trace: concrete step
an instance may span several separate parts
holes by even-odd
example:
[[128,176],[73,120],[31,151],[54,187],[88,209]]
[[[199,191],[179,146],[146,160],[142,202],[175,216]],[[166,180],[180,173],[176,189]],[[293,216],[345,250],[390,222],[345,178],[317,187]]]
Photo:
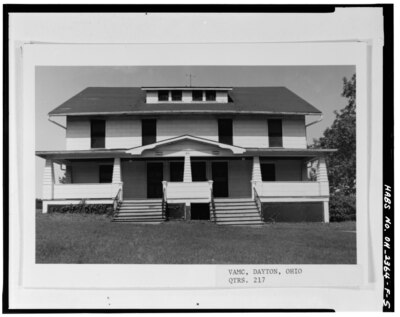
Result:
[[241,206],[241,205],[232,205],[228,206],[215,206],[215,208],[217,211],[220,210],[257,210],[257,209],[256,205]]
[[159,199],[125,199],[123,200],[124,204],[125,202],[134,203],[155,203],[160,202],[160,204],[162,200],[161,198]]
[[229,213],[223,214],[218,214],[217,212],[216,217],[219,218],[223,219],[228,218],[241,218],[245,217],[261,219],[259,214],[257,213],[249,213],[231,214],[227,214]]
[[239,225],[248,226],[261,226],[265,224],[261,221],[217,221],[217,225],[234,225],[241,226]]
[[123,210],[162,210],[162,207],[160,206],[155,207],[147,206],[122,206],[118,209]]
[[164,222],[165,221],[157,221],[151,220],[151,221],[133,220],[113,220],[113,222],[121,224],[154,224],[160,224]]
[[256,206],[254,202],[237,202],[233,203],[222,202],[218,203],[215,203],[215,206],[219,208],[223,207],[240,206],[246,207],[247,206]]

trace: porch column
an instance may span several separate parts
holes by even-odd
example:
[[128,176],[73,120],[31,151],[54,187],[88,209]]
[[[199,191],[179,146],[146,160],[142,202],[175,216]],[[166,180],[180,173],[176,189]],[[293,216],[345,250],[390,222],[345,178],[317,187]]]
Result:
[[[45,164],[43,175],[43,190],[42,194],[43,200],[51,200],[53,199],[54,187],[54,181],[55,183],[54,176],[54,168],[53,163],[51,159],[46,159]],[[43,204],[43,213],[47,213],[47,204]]]
[[190,153],[188,152],[185,153],[184,162],[184,169],[183,182],[192,182],[192,177],[191,164]]
[[[325,157],[320,157],[318,162],[317,175],[317,180],[319,183],[320,191],[320,195],[323,196],[327,196],[329,197],[329,184],[327,170],[326,164]],[[328,200],[323,202],[324,222],[327,223],[329,222],[329,198],[328,199]]]
[[[117,158],[114,158],[113,171],[112,178],[112,182],[113,184],[122,184],[121,175],[121,160],[119,157],[115,157]],[[119,195],[119,199],[122,200],[123,198],[123,190],[121,185],[120,185],[121,187],[118,187],[122,190],[121,191]],[[117,191],[119,190],[118,188]]]
[[113,170],[112,179],[112,183],[121,183],[121,163],[120,158],[114,158]]
[[261,194],[259,191],[259,186],[262,182],[262,176],[261,171],[260,160],[258,156],[254,156],[256,157],[253,157],[252,178],[251,183],[252,181],[252,196],[254,200],[254,193],[253,188],[256,188],[257,191],[260,196]]

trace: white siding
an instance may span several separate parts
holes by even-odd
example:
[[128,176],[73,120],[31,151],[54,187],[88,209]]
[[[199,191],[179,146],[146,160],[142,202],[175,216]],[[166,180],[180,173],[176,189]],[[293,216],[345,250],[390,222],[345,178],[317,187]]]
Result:
[[228,166],[228,177],[229,197],[251,197],[251,181],[252,161],[248,160],[243,161],[241,160],[236,160],[234,161],[229,161]]
[[217,102],[226,103],[228,102],[228,92],[226,91],[217,91],[216,94],[216,100]]
[[256,190],[259,191],[259,195],[267,197],[276,197],[295,196],[299,197],[308,196],[321,196],[320,188],[320,184],[317,182],[263,182],[261,185],[262,189],[260,189],[260,184]]
[[266,119],[252,119],[237,119],[233,120],[233,145],[244,147],[268,147],[268,127]]
[[105,144],[106,148],[130,148],[140,146],[142,145],[141,132],[141,121],[138,119],[129,119],[111,118],[106,121],[106,137]]
[[210,186],[208,182],[194,182],[190,183],[184,182],[169,182],[166,189],[167,195],[167,199],[205,199],[210,200],[211,194]]
[[146,103],[154,103],[158,102],[158,92],[156,91],[147,91],[146,94]]
[[90,122],[88,119],[74,118],[67,118],[66,142],[66,150],[85,150],[90,149]]
[[130,162],[126,161],[122,161],[122,171],[123,191],[123,195],[124,199],[140,199],[147,198],[147,177],[146,162],[140,161],[134,161]]
[[107,184],[62,184],[54,186],[54,199],[66,199],[89,198],[114,198],[116,195],[120,187],[120,184],[105,183]]
[[214,141],[218,141],[218,123],[216,119],[206,118],[200,118],[195,119],[181,118],[164,118],[157,120],[157,141],[160,141],[183,135],[190,135],[208,139]]
[[305,117],[303,116],[291,117],[285,117],[282,122],[283,146],[285,148],[307,148],[306,132],[305,123]]

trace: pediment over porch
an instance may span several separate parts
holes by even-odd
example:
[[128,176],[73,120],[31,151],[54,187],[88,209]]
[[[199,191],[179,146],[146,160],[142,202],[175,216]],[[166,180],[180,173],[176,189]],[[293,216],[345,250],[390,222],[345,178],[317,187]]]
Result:
[[136,156],[143,156],[147,157],[158,156],[183,156],[188,153],[192,156],[219,156],[241,154],[245,153],[246,149],[244,148],[222,143],[211,140],[188,135],[181,136],[164,140],[143,146],[133,148],[126,151],[126,153]]

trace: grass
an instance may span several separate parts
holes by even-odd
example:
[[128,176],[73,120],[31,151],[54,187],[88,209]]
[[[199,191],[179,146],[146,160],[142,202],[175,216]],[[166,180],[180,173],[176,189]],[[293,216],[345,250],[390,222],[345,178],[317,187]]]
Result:
[[106,216],[73,214],[43,214],[36,212],[36,263],[47,263],[158,264],[356,264],[356,245],[355,222],[333,223],[328,224],[316,223],[283,223],[267,224],[260,228],[218,226],[212,223],[199,221],[183,222],[168,222],[158,225],[145,225],[112,223]]

